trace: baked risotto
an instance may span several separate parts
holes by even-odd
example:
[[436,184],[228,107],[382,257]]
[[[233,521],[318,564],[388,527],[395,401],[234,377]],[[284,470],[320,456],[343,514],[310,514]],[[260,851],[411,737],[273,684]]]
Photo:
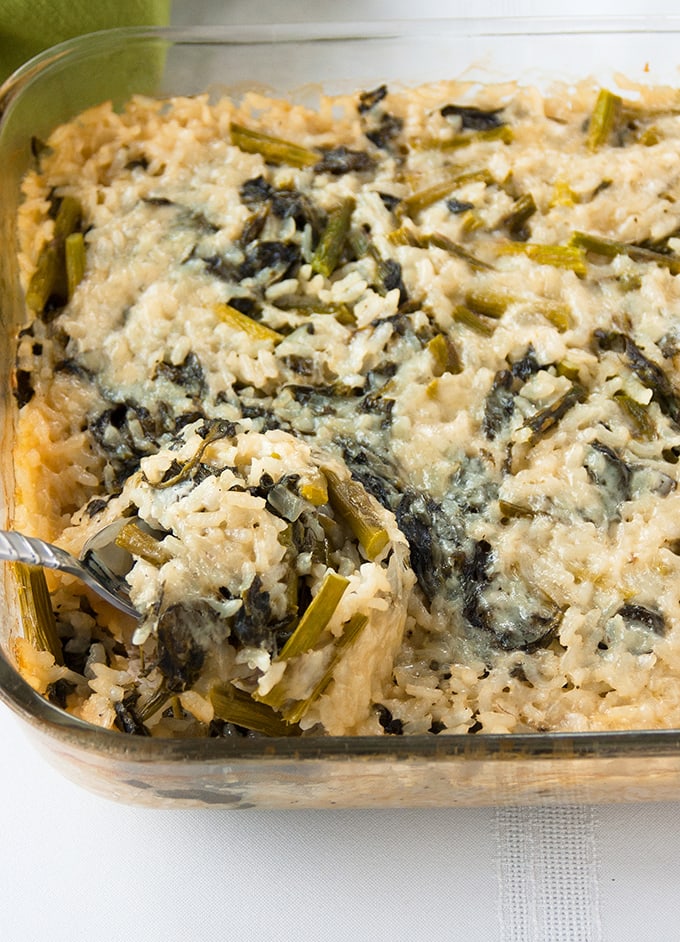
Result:
[[440,734],[680,727],[680,395],[675,381],[680,355],[680,97],[673,89],[635,89],[623,95],[585,85],[544,95],[533,89],[445,82],[412,90],[378,88],[304,107],[250,92],[241,98],[132,99],[119,114],[105,103],[34,143],[35,167],[25,176],[19,217],[20,269],[29,317],[17,341],[16,528],[78,553],[103,528],[118,549],[137,620],[114,610],[68,576],[43,575],[18,566],[26,629],[14,646],[18,666],[36,689],[78,717],[128,733],[161,736]]

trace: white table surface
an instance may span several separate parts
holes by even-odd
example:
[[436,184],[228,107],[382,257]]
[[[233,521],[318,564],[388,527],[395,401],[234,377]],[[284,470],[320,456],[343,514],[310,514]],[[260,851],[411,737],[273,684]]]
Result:
[[[541,809],[473,809],[279,812],[196,810],[162,811],[120,806],[85,792],[61,777],[37,754],[8,710],[0,706],[0,939],[4,942],[123,942],[217,942],[338,940],[357,942],[416,942],[434,939],[474,942],[676,942],[680,937],[680,803]],[[670,0],[572,0],[568,6],[551,0],[478,0],[474,5],[465,2],[338,0],[235,0],[223,3],[175,0],[173,20],[178,23],[250,23],[272,21],[379,19],[410,16],[605,15],[672,14],[680,9]]]

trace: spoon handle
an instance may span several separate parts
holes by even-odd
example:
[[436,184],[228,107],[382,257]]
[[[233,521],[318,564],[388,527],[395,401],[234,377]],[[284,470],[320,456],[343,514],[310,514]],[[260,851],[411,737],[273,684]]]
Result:
[[0,530],[0,560],[15,562],[57,570],[76,576],[101,597],[119,609],[134,617],[140,617],[128,599],[126,583],[117,579],[115,585],[108,586],[106,578],[107,574],[98,566],[95,574],[87,567],[93,563],[82,562],[63,549],[37,538],[26,536],[16,531]]
[[19,562],[31,565],[71,572],[73,568],[72,564],[77,564],[77,560],[65,551],[42,540],[24,535],[16,531],[0,530],[0,560]]

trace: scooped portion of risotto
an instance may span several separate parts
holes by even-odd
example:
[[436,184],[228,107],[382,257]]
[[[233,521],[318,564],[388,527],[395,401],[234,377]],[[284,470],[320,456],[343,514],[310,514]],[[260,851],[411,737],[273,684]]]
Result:
[[122,491],[99,512],[85,512],[62,537],[77,542],[109,525],[116,527],[116,545],[131,557],[122,563],[130,588],[130,596],[141,617],[129,641],[139,655],[128,662],[117,714],[131,724],[132,713],[124,707],[127,694],[134,694],[135,714],[145,716],[175,695],[197,719],[209,716],[211,700],[225,713],[232,703],[235,716],[264,731],[287,734],[286,723],[306,729],[320,723],[331,734],[376,731],[373,704],[382,697],[403,633],[408,595],[414,579],[408,560],[408,544],[396,526],[394,515],[380,506],[335,458],[315,455],[309,445],[282,430],[256,433],[219,419],[186,426],[176,444],[142,460],[140,470],[128,478]]

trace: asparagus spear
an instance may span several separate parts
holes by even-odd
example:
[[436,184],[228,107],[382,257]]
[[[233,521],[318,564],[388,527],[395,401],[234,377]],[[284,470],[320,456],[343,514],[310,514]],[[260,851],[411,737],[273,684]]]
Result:
[[562,417],[572,408],[586,399],[586,391],[581,385],[574,383],[571,388],[555,401],[531,417],[525,422],[523,427],[531,430],[531,435],[529,439],[529,444],[534,445],[554,428]]
[[12,566],[17,583],[19,604],[25,636],[35,650],[50,652],[58,665],[63,665],[64,661],[61,642],[59,638],[44,571],[42,568],[16,562]]
[[417,248],[424,249],[432,247],[437,248],[465,261],[475,270],[492,270],[492,266],[473,255],[457,243],[440,233],[417,233],[407,226],[403,226],[390,232],[388,238],[391,243],[397,245],[406,245]]
[[445,139],[435,138],[427,138],[415,139],[411,143],[415,149],[426,150],[437,150],[446,151],[460,149],[471,145],[475,143],[498,142],[505,144],[511,143],[515,137],[512,130],[508,125],[502,124],[496,127],[482,129],[465,133],[459,133]]
[[318,591],[305,611],[297,626],[278,655],[277,660],[287,660],[310,650],[317,644],[319,639],[329,622],[349,584],[349,580],[329,569]]
[[85,250],[83,233],[75,232],[68,235],[65,240],[65,256],[68,299],[72,298],[76,288],[83,278],[85,267]]
[[170,553],[160,545],[159,540],[139,527],[135,522],[129,521],[121,530],[115,540],[116,545],[126,550],[133,555],[139,557],[157,567],[161,567],[172,558]]
[[331,315],[340,323],[346,326],[356,325],[356,319],[349,304],[342,302],[323,302],[311,295],[293,293],[279,296],[275,300],[275,305],[278,309],[286,311],[307,312],[317,314]]
[[220,319],[236,330],[242,331],[255,340],[264,340],[271,341],[275,344],[283,340],[283,335],[264,324],[257,321],[238,310],[229,304],[224,303],[215,306],[215,312]]
[[69,296],[67,278],[65,243],[68,236],[75,232],[80,224],[82,213],[81,205],[74,197],[66,196],[61,200],[55,220],[52,238],[43,249],[38,261],[38,265],[31,279],[26,296],[27,306],[37,314],[41,314],[50,297],[55,294],[67,300]]
[[375,511],[363,486],[352,478],[342,479],[330,468],[324,467],[323,471],[328,483],[330,504],[335,511],[344,521],[362,546],[369,560],[374,560],[389,542],[389,535]]
[[488,169],[482,169],[477,171],[457,172],[450,177],[438,183],[412,194],[401,201],[397,208],[398,215],[406,215],[413,217],[423,210],[449,195],[452,191],[469,183],[482,182],[491,186],[495,181]]
[[597,255],[609,258],[614,258],[619,255],[624,255],[638,262],[653,262],[668,269],[674,275],[680,274],[680,258],[635,245],[605,238],[597,235],[578,231],[574,231],[570,239],[569,245]]
[[368,617],[360,613],[355,613],[344,626],[343,633],[336,643],[332,658],[322,676],[308,697],[289,708],[284,708],[283,713],[287,722],[292,723],[298,723],[310,707],[323,693],[332,679],[334,671],[343,655],[355,640],[364,628],[368,621]]
[[427,347],[434,361],[433,375],[438,377],[446,373],[456,374],[462,372],[462,366],[459,355],[452,341],[445,335],[440,333],[435,335],[428,343]]
[[649,414],[648,407],[634,399],[623,390],[619,390],[614,393],[614,398],[631,421],[638,436],[645,440],[649,440],[653,438],[656,431],[655,426]]
[[599,150],[609,139],[617,125],[621,115],[622,99],[606,89],[600,89],[588,126],[588,134],[586,142],[588,149],[592,152]]
[[321,237],[311,261],[312,270],[327,277],[331,275],[337,267],[341,258],[350,227],[351,218],[355,205],[355,200],[351,197],[347,197],[330,213],[327,225]]
[[296,144],[262,132],[250,129],[232,121],[230,128],[232,143],[245,152],[260,154],[268,163],[277,164],[285,164],[299,168],[312,166],[320,161],[320,155],[314,151]]
[[210,699],[217,717],[222,720],[244,728],[270,736],[292,736],[299,735],[301,731],[294,721],[286,722],[266,703],[256,701],[246,693],[237,689],[230,684],[221,684],[213,687],[210,692]]
[[[329,569],[318,591],[307,608],[295,629],[276,658],[277,662],[286,661],[313,649],[320,639],[349,584],[349,580]],[[287,698],[285,675],[264,695],[255,695],[257,700],[279,710]]]
[[496,324],[492,321],[474,312],[464,305],[456,305],[452,312],[453,319],[457,322],[471,329],[477,333],[487,337],[491,336],[496,328]]
[[527,221],[537,212],[537,207],[532,193],[526,193],[517,200],[510,213],[505,216],[501,224],[507,228],[513,238],[524,242],[528,237],[528,230],[526,226]]
[[497,248],[500,254],[523,254],[538,264],[551,266],[572,271],[582,278],[587,272],[583,249],[579,244],[559,245],[539,244],[533,243],[503,242]]

